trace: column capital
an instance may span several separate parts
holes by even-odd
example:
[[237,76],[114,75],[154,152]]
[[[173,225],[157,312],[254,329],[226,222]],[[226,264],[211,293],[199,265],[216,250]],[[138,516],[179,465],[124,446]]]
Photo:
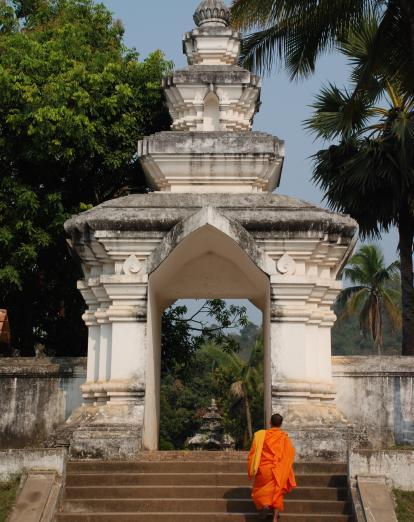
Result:
[[82,318],[86,326],[95,326],[98,324],[96,316],[96,310],[94,309],[89,309],[85,311],[85,312],[82,316]]
[[110,322],[147,322],[147,299],[141,301],[141,302],[128,305],[128,303],[112,304],[109,308],[107,312],[108,318]]

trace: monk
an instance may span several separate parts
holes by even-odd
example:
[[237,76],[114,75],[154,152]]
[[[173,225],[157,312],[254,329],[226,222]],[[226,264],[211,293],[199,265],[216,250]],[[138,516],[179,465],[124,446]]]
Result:
[[260,511],[264,520],[273,509],[273,522],[277,522],[279,518],[279,512],[284,510],[283,496],[297,486],[292,467],[295,454],[295,450],[287,434],[280,429],[284,418],[278,413],[271,416],[271,428],[267,430],[261,430],[255,433],[248,459],[248,470],[249,478],[254,481],[252,492],[252,498],[257,510]]

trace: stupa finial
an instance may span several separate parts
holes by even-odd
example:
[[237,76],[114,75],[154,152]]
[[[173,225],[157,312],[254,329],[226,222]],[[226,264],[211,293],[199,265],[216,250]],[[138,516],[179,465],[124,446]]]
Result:
[[218,26],[216,25],[227,26],[230,24],[230,11],[223,0],[202,0],[202,1],[197,8],[194,14],[194,20],[197,26]]

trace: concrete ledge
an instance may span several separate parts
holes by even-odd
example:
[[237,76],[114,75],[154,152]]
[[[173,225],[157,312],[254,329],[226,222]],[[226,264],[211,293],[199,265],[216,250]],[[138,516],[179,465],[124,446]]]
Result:
[[414,490],[414,450],[354,450],[349,453],[349,475],[352,482],[362,476],[382,476],[386,477],[387,484],[391,487],[409,491]]
[[332,356],[332,369],[334,377],[344,377],[348,376],[353,377],[391,377],[395,376],[414,377],[414,357],[400,356],[383,356],[372,355],[368,356]]
[[30,470],[43,471],[52,471],[57,473],[58,475],[63,476],[65,471],[67,451],[63,449],[38,449],[22,450],[12,450],[0,451],[0,480],[5,481],[16,475],[21,474]]
[[398,522],[395,512],[393,500],[387,487],[385,477],[360,476],[358,479],[358,487],[360,496],[362,503],[365,516],[367,522]]
[[15,358],[0,358],[0,378],[7,377],[58,377],[62,378],[73,377],[86,377],[86,358],[73,358],[69,357],[55,358],[13,357]]

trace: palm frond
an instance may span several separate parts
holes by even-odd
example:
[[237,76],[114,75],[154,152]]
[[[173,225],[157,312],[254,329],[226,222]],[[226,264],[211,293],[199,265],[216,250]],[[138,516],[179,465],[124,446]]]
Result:
[[341,308],[343,308],[352,296],[356,293],[366,288],[365,286],[351,286],[353,287],[348,287],[343,289],[338,296],[336,300],[336,304]]
[[389,318],[390,324],[394,332],[400,329],[402,325],[402,315],[401,310],[399,306],[395,301],[392,295],[390,295],[389,291],[385,290],[383,294],[383,306],[388,318]]
[[244,398],[245,396],[245,391],[243,383],[243,381],[239,380],[240,381],[236,381],[231,385],[230,389],[230,393],[236,400],[240,400]]
[[305,127],[313,132],[319,137],[325,139],[334,139],[340,137],[344,139],[350,138],[357,131],[363,129],[371,115],[369,101],[364,94],[356,96],[346,90],[342,90],[330,83],[326,86],[322,87],[321,91],[316,97],[315,101],[312,106],[314,110],[313,116],[309,119],[305,121]]
[[[323,52],[334,49],[337,37],[345,34],[356,20],[362,17],[369,7],[370,1],[366,0],[308,0],[234,0],[232,6],[232,23],[236,28],[250,32],[253,28],[258,31],[249,36],[244,45],[244,64],[252,66],[258,72],[269,71],[274,60],[272,53],[283,49],[283,54],[279,53],[292,77],[302,75],[306,76],[314,71],[316,58]],[[259,44],[260,39],[268,43]],[[275,36],[270,39],[270,33]]]
[[242,366],[243,362],[236,354],[227,352],[220,347],[213,343],[207,343],[200,349],[205,353],[215,362],[219,365],[228,368],[232,369],[236,373],[241,371]]
[[264,29],[247,36],[242,41],[242,45],[240,59],[240,64],[249,69],[261,73],[269,73],[278,59],[282,64],[284,55],[286,42],[285,43],[287,29],[285,25],[282,24]]
[[339,317],[341,321],[355,314],[360,308],[364,306],[365,302],[369,299],[369,290],[363,286],[359,291],[357,291],[351,295],[346,303],[343,311]]

